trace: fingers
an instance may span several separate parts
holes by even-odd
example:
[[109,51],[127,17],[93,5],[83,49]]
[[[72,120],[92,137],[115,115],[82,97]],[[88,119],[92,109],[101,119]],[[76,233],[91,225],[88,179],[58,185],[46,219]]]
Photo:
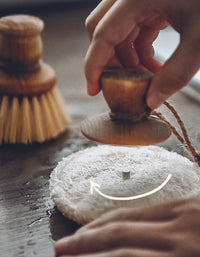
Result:
[[182,204],[184,201],[173,201],[175,202],[170,202],[153,206],[146,208],[123,208],[116,210],[108,212],[103,215],[99,218],[95,220],[84,226],[77,231],[77,233],[81,233],[89,229],[100,227],[104,225],[111,223],[109,222],[134,221],[139,221],[144,222],[153,221],[157,222],[158,221],[167,221],[172,220],[177,217],[175,212],[174,214],[173,208],[174,206],[178,206]]
[[[129,10],[128,5],[124,4],[124,1],[117,1],[109,10],[104,16],[101,20],[96,27],[92,41],[88,51],[86,55],[85,64],[85,76],[86,74],[88,93],[91,95],[96,95],[100,91],[99,84],[99,78],[102,72],[109,62],[115,55],[115,47],[120,44],[124,40],[125,40],[134,28],[136,24],[133,21],[132,14]],[[126,13],[126,16],[123,14]]]
[[62,254],[70,254],[89,253],[98,252],[115,249],[117,247],[129,247],[149,249],[160,250],[168,250],[172,248],[172,243],[170,239],[167,235],[163,235],[162,231],[167,231],[165,225],[158,223],[144,223],[122,222],[116,223],[111,223],[102,227],[86,231],[85,233],[76,234],[70,237],[65,238],[61,240],[56,243],[56,253],[61,255]]
[[99,41],[91,43],[85,58],[85,74],[87,81],[87,88],[88,94],[92,96],[98,94],[99,90],[100,92],[99,79],[101,74],[109,60],[115,60],[115,55],[114,48],[109,45],[106,41],[100,40]]
[[[100,3],[91,13],[87,18],[85,23],[90,39],[91,40],[92,40],[93,34],[96,27],[99,22],[103,17],[106,13],[116,1],[117,0],[104,0],[100,2]],[[85,75],[87,79],[89,77],[88,81],[95,81],[95,83],[93,83],[91,87],[89,86],[87,87],[89,96],[90,95],[96,95],[100,90],[98,82],[98,79],[101,73],[99,74],[94,73],[90,72],[89,68],[85,68],[85,72],[89,75]],[[121,65],[119,61],[114,52],[110,55],[109,66],[120,67]],[[95,50],[91,45],[90,47],[87,54],[86,55],[86,60],[90,59],[90,55],[93,58],[93,62],[97,65],[97,64],[92,56],[93,51],[95,54]],[[97,61],[98,57],[99,56],[95,56]],[[100,48],[98,50],[98,45],[97,48],[97,52]]]
[[155,251],[150,249],[146,250],[142,249],[126,248],[119,248],[121,249],[117,249],[109,251],[97,253],[88,254],[68,255],[63,255],[59,257],[74,257],[72,256],[81,257],[162,257],[170,257],[171,255],[162,251]]
[[139,57],[134,45],[136,44],[134,42],[138,35],[140,31],[139,27],[137,26],[136,25],[132,32],[127,36],[123,42],[116,46],[115,51],[116,49],[116,54],[118,59],[122,65],[122,66],[127,67],[137,67],[140,63]]
[[200,36],[195,37],[196,33],[194,34],[183,37],[178,47],[172,56],[156,74],[153,79],[147,94],[147,105],[152,109],[159,107],[164,101],[174,93],[186,85],[195,73],[196,73],[200,66]]
[[94,31],[96,27],[96,26],[105,14],[116,1],[117,0],[102,0],[99,5],[95,8],[87,18],[85,24],[90,37],[91,40]]
[[141,30],[137,39],[136,40],[135,44],[136,50],[140,59],[140,61],[143,65],[145,67],[149,70],[154,73],[158,71],[162,65],[157,61],[154,58],[153,60],[154,54],[154,50],[152,45],[155,40],[159,34],[160,28],[156,29],[153,27],[154,28],[144,26]]

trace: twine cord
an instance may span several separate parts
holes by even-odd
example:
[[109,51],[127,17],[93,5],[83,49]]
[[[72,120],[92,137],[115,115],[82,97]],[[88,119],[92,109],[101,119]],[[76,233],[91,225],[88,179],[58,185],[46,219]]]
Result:
[[190,140],[185,126],[179,115],[175,109],[169,102],[165,101],[164,104],[171,112],[174,116],[176,118],[177,122],[179,125],[183,136],[180,135],[180,134],[174,126],[159,112],[155,111],[152,112],[153,115],[155,115],[169,125],[172,131],[172,132],[176,137],[186,148],[192,155],[194,159],[200,167],[200,153],[197,153]]

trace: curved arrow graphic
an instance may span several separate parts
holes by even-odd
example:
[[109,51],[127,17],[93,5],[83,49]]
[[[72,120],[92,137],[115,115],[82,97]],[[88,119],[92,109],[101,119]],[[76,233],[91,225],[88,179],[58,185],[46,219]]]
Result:
[[147,196],[151,195],[157,192],[163,188],[169,181],[171,178],[171,174],[168,174],[168,175],[164,182],[156,188],[150,191],[139,195],[128,197],[115,197],[107,195],[101,192],[98,188],[100,188],[100,185],[90,180],[90,193],[93,194],[94,192],[94,190],[103,197],[113,200],[134,200],[146,197]]

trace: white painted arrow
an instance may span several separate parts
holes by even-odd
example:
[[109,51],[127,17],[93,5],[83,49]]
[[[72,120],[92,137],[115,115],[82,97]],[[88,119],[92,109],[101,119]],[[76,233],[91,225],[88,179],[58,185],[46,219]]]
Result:
[[151,195],[157,192],[163,188],[169,181],[171,178],[171,174],[168,174],[168,175],[164,182],[156,188],[150,191],[139,195],[127,197],[115,197],[107,195],[103,193],[98,189],[100,186],[100,185],[90,180],[90,193],[93,194],[94,192],[94,190],[103,197],[113,200],[134,200],[146,197],[147,196]]
[[96,183],[92,181],[90,181],[90,193],[93,194],[93,190],[97,188],[98,187],[99,187],[101,186]]

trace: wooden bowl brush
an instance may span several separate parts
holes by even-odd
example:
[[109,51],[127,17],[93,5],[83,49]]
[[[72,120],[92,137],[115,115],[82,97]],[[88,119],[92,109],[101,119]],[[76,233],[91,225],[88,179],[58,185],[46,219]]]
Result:
[[42,42],[40,34],[44,27],[43,21],[36,17],[25,15],[13,15],[0,18],[0,144],[7,143],[13,143],[30,144],[36,142],[41,143],[56,137],[67,128],[69,121],[69,117],[66,112],[64,103],[56,87],[56,78],[54,70],[40,59],[42,51]]
[[152,72],[131,68],[116,68],[110,69],[104,71],[101,76],[100,81],[101,86],[104,97],[110,109],[110,112],[101,114],[83,121],[81,125],[81,132],[88,138],[95,141],[107,144],[118,145],[147,145],[157,143],[163,141],[168,138],[171,134],[170,126],[151,113],[151,111],[146,104],[146,94],[151,80],[153,76]]

